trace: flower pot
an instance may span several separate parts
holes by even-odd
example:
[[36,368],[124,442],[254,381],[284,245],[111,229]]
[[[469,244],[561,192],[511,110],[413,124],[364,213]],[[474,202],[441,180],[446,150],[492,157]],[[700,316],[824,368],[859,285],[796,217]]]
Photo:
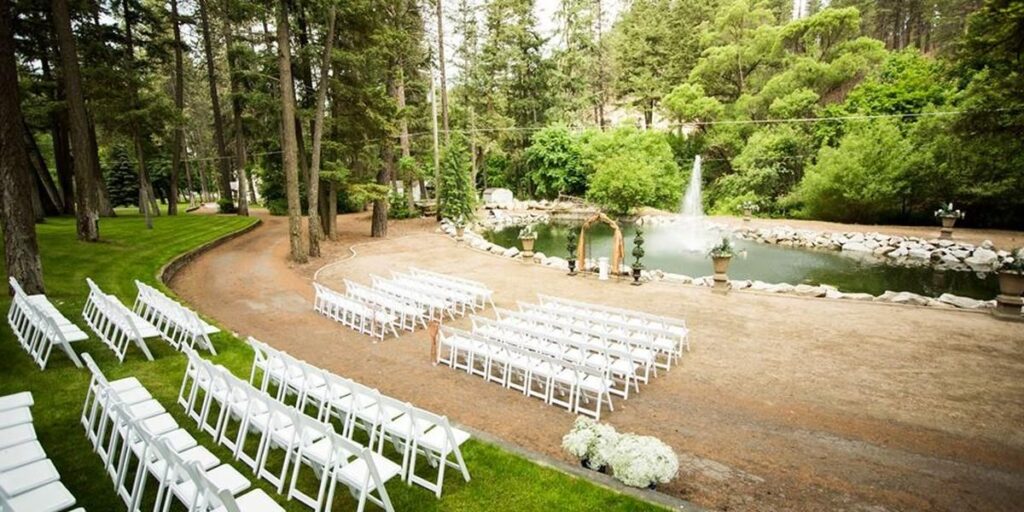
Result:
[[521,238],[520,240],[522,247],[522,252],[524,259],[530,260],[533,256],[533,252],[535,240],[534,238]]
[[571,259],[567,261],[569,269],[569,275],[576,275],[576,261],[575,259]]
[[1013,271],[1001,271],[998,275],[1000,293],[996,298],[997,306],[995,310],[997,314],[1011,318],[1021,318],[1021,311],[1024,304],[1024,273]]
[[940,232],[940,239],[952,239],[953,228],[958,218],[959,217],[953,216],[943,216],[940,217],[942,225]]
[[714,283],[712,291],[719,293],[727,293],[729,286],[729,279],[727,275],[727,272],[732,256],[712,256],[714,269],[713,280]]
[[631,284],[635,286],[641,285],[640,279],[642,271],[642,267],[632,267],[632,276],[634,280]]
[[712,258],[713,260],[713,266],[715,274],[726,274],[731,260],[731,256],[716,256]]
[[456,227],[456,240],[458,241],[462,241],[464,237],[465,228],[463,227]]
[[743,209],[743,220],[748,223],[751,219],[752,214],[752,210],[750,209]]

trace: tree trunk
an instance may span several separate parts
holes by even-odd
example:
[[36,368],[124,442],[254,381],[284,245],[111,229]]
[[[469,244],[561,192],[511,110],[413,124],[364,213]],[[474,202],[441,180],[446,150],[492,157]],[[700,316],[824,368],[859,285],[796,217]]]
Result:
[[438,53],[441,102],[441,112],[442,124],[446,145],[450,141],[448,107],[448,97],[446,85],[446,72],[444,40],[443,9],[443,0],[435,0],[436,6],[436,10],[438,37],[438,43],[437,47]]
[[[134,144],[139,167],[138,171],[139,183],[139,206],[144,216],[147,229],[153,229],[152,216],[159,212],[150,183],[146,166],[144,149],[139,127],[137,121],[133,118],[130,122],[131,136]],[[127,51],[129,72],[132,76],[129,81],[130,85],[129,97],[132,111],[137,111],[139,107],[138,92],[136,87],[135,76],[134,44],[131,18],[128,1],[122,1],[125,26],[125,42]]]
[[45,160],[42,155],[27,123],[22,122],[26,150],[29,158],[30,166],[34,173],[43,212],[48,215],[59,215],[63,209],[63,204],[61,196],[52,178]]
[[52,124],[51,136],[53,140],[56,171],[62,196],[63,214],[74,214],[75,193],[74,189],[73,162],[70,151],[67,126],[67,114],[65,109],[51,114]]
[[27,152],[24,144],[22,116],[19,98],[19,86],[12,23],[13,14],[9,0],[0,0],[0,119],[4,120],[0,125],[0,216],[4,239],[5,267],[8,275],[17,279],[23,289],[30,294],[45,293],[31,201],[31,178]]
[[440,177],[440,158],[437,113],[437,98],[435,84],[432,76],[431,79],[430,99],[432,112],[433,152],[434,170],[434,194],[436,213],[436,221],[441,222],[440,197],[441,186]]
[[319,87],[317,91],[312,139],[312,153],[308,193],[308,202],[309,254],[313,257],[320,257],[321,224],[319,208],[319,189],[323,127],[327,92],[329,85],[329,78],[331,55],[333,51],[335,32],[336,9],[332,4],[328,17],[328,31],[325,39],[320,69]]
[[282,159],[286,181],[286,191],[288,207],[290,252],[292,259],[300,264],[308,261],[307,252],[303,249],[301,229],[301,210],[297,169],[297,154],[298,150],[295,129],[295,119],[294,86],[292,78],[287,6],[286,0],[279,0],[279,9],[277,27],[279,82],[282,108]]
[[232,97],[231,99],[232,107],[235,154],[235,165],[238,182],[238,214],[242,216],[249,216],[248,179],[246,170],[247,160],[242,119],[241,86],[236,76],[238,69],[238,63],[233,61],[230,57],[232,51],[234,26],[229,17],[225,33],[225,38],[228,51],[229,79]]
[[[174,59],[175,63],[174,94],[175,107],[179,116],[183,116],[184,106],[184,81],[183,54],[182,50],[183,44],[180,27],[181,22],[178,7],[178,0],[170,0],[174,43]],[[178,124],[175,128],[171,152],[172,160],[169,179],[170,183],[168,206],[168,215],[177,215],[178,187],[179,176],[182,163],[183,133],[184,127]]]
[[212,47],[212,34],[209,22],[208,6],[205,0],[198,0],[203,37],[204,49],[210,93],[212,113],[214,120],[214,131],[218,160],[219,178],[218,183],[221,196],[220,201],[228,211],[234,208],[232,193],[230,186],[231,176],[229,164],[230,156],[227,151],[224,134],[223,120],[221,114],[215,66]]
[[99,199],[98,204],[99,213],[101,217],[116,217],[116,213],[112,205],[99,162],[99,151],[94,120],[91,114],[88,114],[88,126],[90,150],[96,159],[96,170],[95,181],[97,185]]
[[337,223],[337,184],[333,179],[329,183],[329,188],[327,204],[327,237],[331,240],[338,240]]
[[194,206],[194,188],[192,176],[191,167],[189,163],[187,149],[183,153],[184,158],[182,160],[184,165],[186,181],[188,201],[189,207]]
[[[52,0],[53,17],[61,56],[66,98],[68,106],[72,149],[74,153],[74,166],[76,189],[76,223],[78,238],[87,241],[97,241],[99,237],[98,219],[100,212],[100,175],[98,158],[91,139],[89,121],[83,94],[76,45],[71,27],[71,23],[67,0]],[[2,123],[9,126],[14,123]]]

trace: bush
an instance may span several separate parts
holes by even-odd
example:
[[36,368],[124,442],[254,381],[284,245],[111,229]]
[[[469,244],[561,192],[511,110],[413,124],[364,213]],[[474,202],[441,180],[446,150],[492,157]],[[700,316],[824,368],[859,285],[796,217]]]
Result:
[[[237,206],[231,199],[222,198],[217,201],[219,213],[226,214],[232,214],[237,213]],[[285,213],[287,213],[287,202],[285,205]]]
[[278,198],[266,201],[267,208],[270,214],[276,216],[282,216],[287,215],[287,200]]
[[627,485],[638,487],[646,487],[660,483],[667,483],[677,476],[679,466],[678,459],[671,447],[654,437],[629,434],[619,435],[617,441],[609,456],[608,461],[613,470],[615,478]]
[[388,218],[393,219],[407,219],[420,217],[420,212],[414,208],[410,208],[407,196],[397,194],[392,192],[388,197],[389,208],[388,211]]
[[586,132],[583,137],[583,153],[585,161],[594,168],[586,197],[614,214],[623,215],[638,207],[647,206],[671,210],[676,210],[682,193],[683,179],[665,134],[628,128],[622,128],[607,132]]
[[139,179],[128,151],[122,144],[113,146],[105,179],[111,203],[113,207],[138,205],[139,196]]
[[598,423],[591,419],[583,416],[578,416],[572,429],[562,438],[562,445],[565,450],[582,461],[586,461],[586,465],[591,469],[598,470],[608,465],[612,453],[618,441],[619,437],[615,430],[612,426]]
[[546,198],[554,198],[563,193],[580,197],[586,192],[589,169],[584,163],[579,142],[569,131],[567,127],[560,125],[545,127],[533,136],[531,146],[526,149],[525,156],[528,168],[527,177],[535,187],[535,195]]
[[476,199],[474,187],[470,179],[471,169],[468,160],[468,152],[464,136],[457,133],[452,135],[451,141],[446,147],[442,156],[441,167],[440,214],[445,218],[452,220],[460,219],[469,220],[474,217]]
[[819,151],[817,162],[808,169],[796,192],[804,207],[804,213],[814,218],[847,222],[878,222],[895,216],[908,192],[907,162],[911,155],[910,146],[893,122],[877,122],[858,126],[843,136],[838,147],[824,147]]

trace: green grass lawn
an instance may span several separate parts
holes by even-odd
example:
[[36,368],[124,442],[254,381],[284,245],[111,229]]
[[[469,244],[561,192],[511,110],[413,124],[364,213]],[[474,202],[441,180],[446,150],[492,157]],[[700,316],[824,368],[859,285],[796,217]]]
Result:
[[[176,399],[186,359],[161,340],[148,341],[156,361],[148,362],[137,348],[131,346],[124,364],[118,364],[111,351],[90,332],[80,316],[87,294],[86,277],[91,277],[103,290],[117,295],[130,308],[136,293],[134,278],[169,292],[155,277],[159,268],[178,254],[254,223],[255,219],[232,216],[181,215],[155,218],[155,229],[147,231],[136,209],[123,209],[115,219],[101,219],[101,243],[91,244],[76,241],[73,218],[53,218],[38,227],[47,295],[66,316],[93,336],[88,340],[74,344],[77,352],[91,354],[111,380],[134,375],[196,439],[227,463],[231,455],[187,420]],[[442,499],[438,500],[426,489],[394,481],[386,486],[396,510],[654,510],[659,508],[547,467],[543,467],[487,443],[471,440],[462,449],[473,479],[467,484],[456,471],[447,471]],[[91,511],[124,510],[86,437],[79,420],[88,380],[87,370],[77,370],[61,351],[53,350],[47,369],[41,372],[22,349],[5,321],[0,329],[0,395],[27,390],[33,392],[35,425],[40,441],[80,505]],[[247,377],[253,353],[242,341],[224,332],[212,337],[219,353],[214,359],[240,376]],[[243,465],[231,462],[248,478],[283,503],[285,499]],[[340,486],[334,510],[354,510],[355,502]],[[284,504],[288,511],[309,510],[295,501]],[[11,298],[0,293],[0,306],[6,315]],[[147,486],[151,498],[154,488]]]

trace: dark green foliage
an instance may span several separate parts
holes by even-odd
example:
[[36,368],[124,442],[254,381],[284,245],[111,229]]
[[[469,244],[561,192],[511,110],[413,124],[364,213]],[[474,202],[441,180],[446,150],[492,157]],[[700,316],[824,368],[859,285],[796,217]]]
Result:
[[552,125],[534,134],[531,145],[527,149],[525,153],[529,170],[528,175],[534,186],[535,196],[546,198],[554,198],[561,194],[580,196],[586,194],[588,170],[583,160],[582,152],[578,139],[570,133],[568,128],[562,125]]
[[470,180],[470,168],[467,155],[466,139],[460,134],[453,134],[450,143],[445,147],[441,161],[441,186],[440,209],[442,217],[454,221],[467,221],[473,219],[476,201],[475,191]]
[[408,201],[406,196],[397,194],[392,192],[388,196],[388,204],[389,202],[388,215],[388,219],[407,219],[420,217],[420,212],[414,208],[410,208]]
[[578,246],[578,234],[579,226],[572,225],[567,228],[568,229],[566,241],[566,249],[568,256],[568,260],[573,261],[576,259]]
[[641,261],[645,254],[643,247],[644,243],[642,225],[638,224],[636,227],[633,243],[632,255],[634,256],[634,261],[632,265],[632,269],[641,269],[644,267]]
[[127,148],[122,145],[116,145],[111,148],[105,179],[112,205],[116,207],[138,205],[139,193],[139,178],[132,159]]

